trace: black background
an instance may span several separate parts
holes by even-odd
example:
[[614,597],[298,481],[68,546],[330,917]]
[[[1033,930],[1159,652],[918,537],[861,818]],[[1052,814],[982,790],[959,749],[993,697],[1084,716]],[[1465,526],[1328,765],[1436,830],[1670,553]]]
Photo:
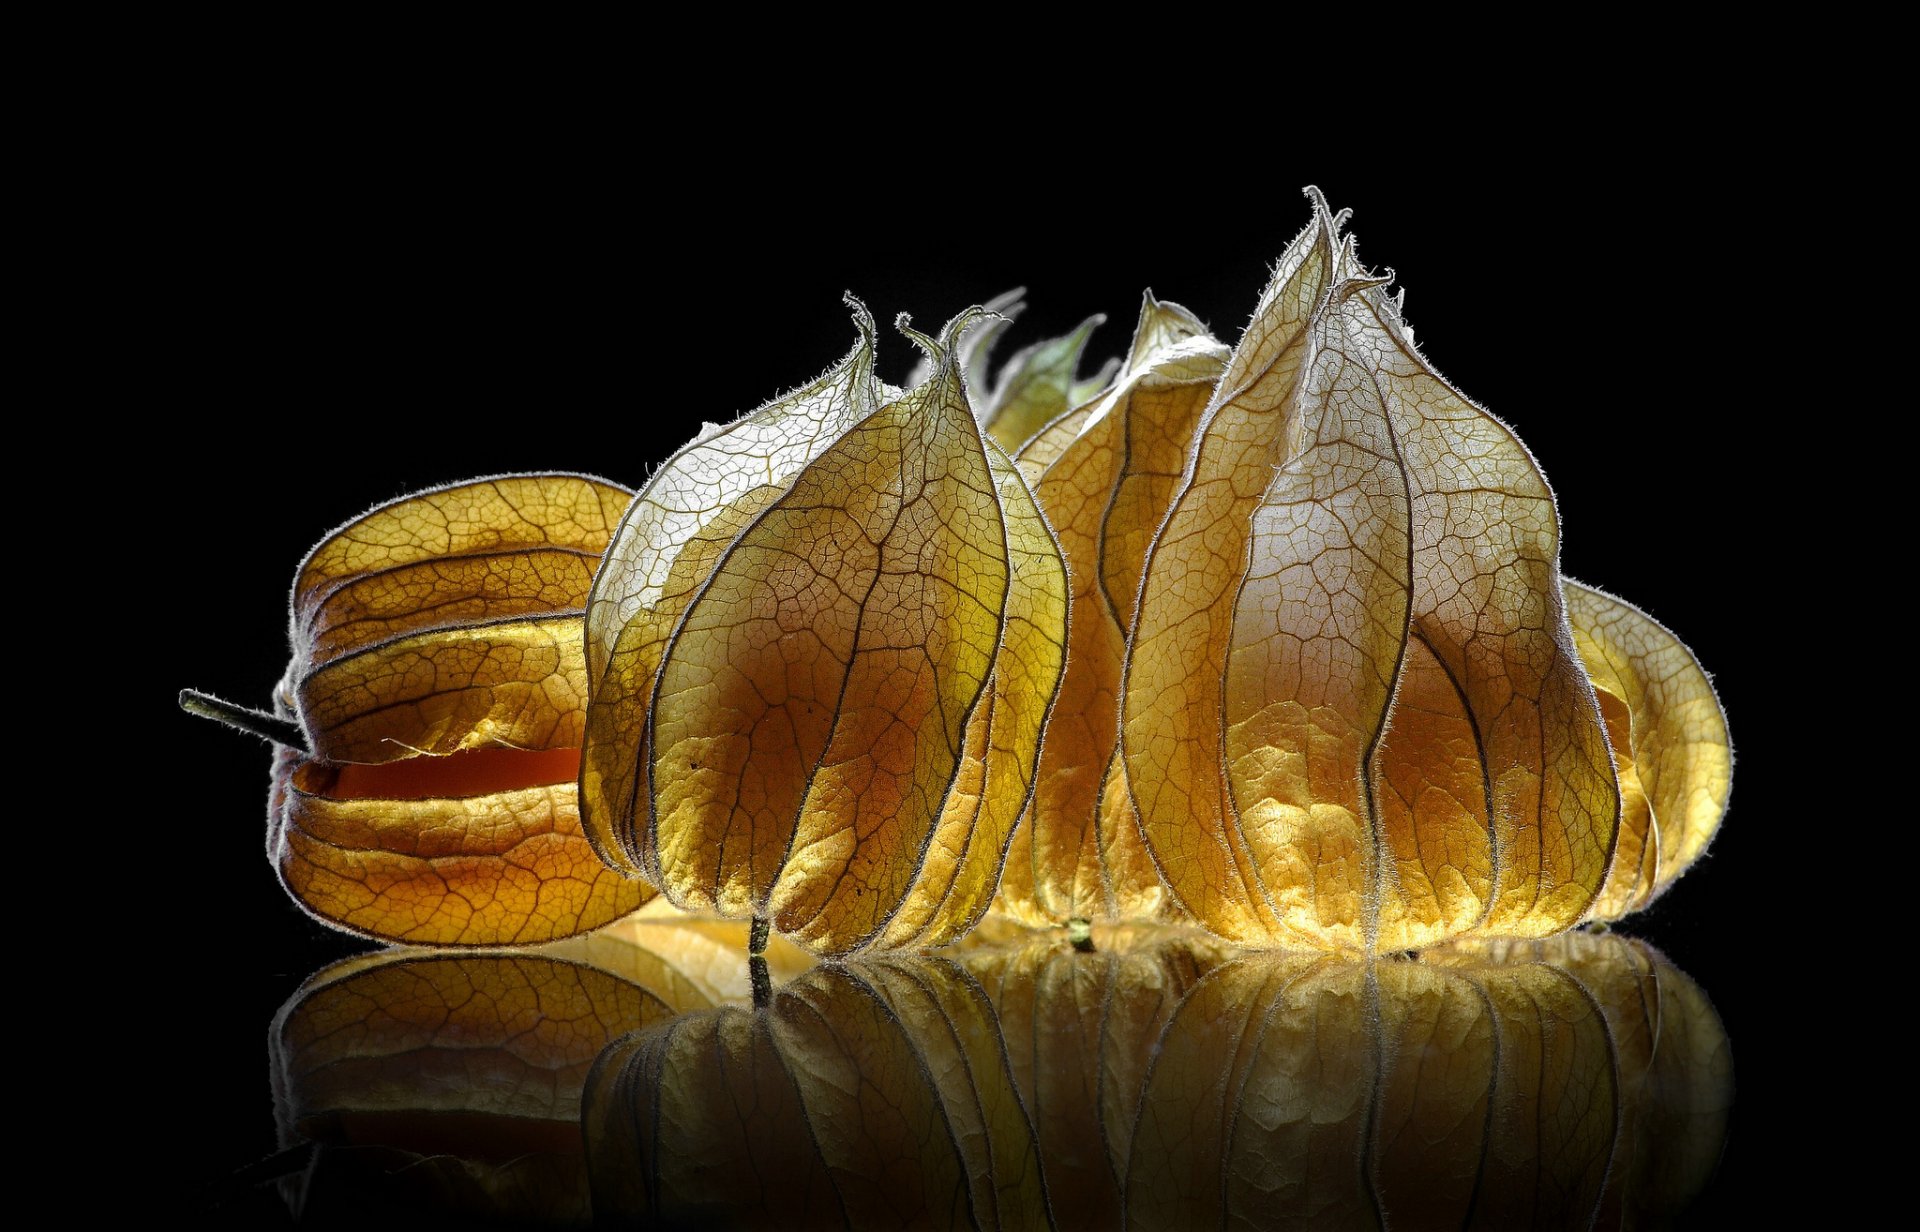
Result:
[[[1788,1083],[1767,958],[1752,942],[1781,876],[1769,837],[1793,794],[1793,751],[1773,725],[1769,571],[1735,562],[1778,528],[1762,471],[1727,461],[1725,444],[1757,435],[1770,390],[1727,373],[1755,367],[1753,328],[1768,311],[1737,277],[1768,244],[1750,160],[1696,140],[1687,124],[1581,126],[1547,147],[1490,125],[1444,141],[1402,136],[1385,156],[1355,140],[1260,139],[1247,120],[1088,134],[1077,148],[930,139],[879,148],[853,126],[840,133],[696,131],[663,114],[637,123],[583,122],[564,108],[486,110],[426,104],[378,114],[326,102],[254,117],[209,107],[153,184],[151,222],[130,237],[132,312],[154,323],[140,376],[154,392],[144,431],[184,458],[149,484],[146,509],[193,529],[152,549],[137,585],[172,626],[158,660],[128,686],[160,745],[171,837],[141,875],[163,902],[149,964],[166,997],[140,1100],[212,1112],[197,1134],[158,1134],[148,1149],[177,1199],[197,1204],[223,1176],[273,1150],[266,1030],[273,1011],[312,969],[364,945],[312,922],[287,900],[262,857],[267,748],[172,710],[183,684],[263,706],[285,662],[285,597],[296,562],[328,529],[374,504],[424,486],[509,470],[581,469],[635,486],[704,420],[727,420],[820,371],[852,342],[841,291],[857,292],[883,322],[905,309],[923,329],[1007,287],[1026,285],[1031,305],[1000,353],[1105,311],[1090,362],[1124,347],[1143,287],[1188,306],[1234,342],[1275,258],[1310,215],[1304,184],[1353,209],[1362,260],[1396,271],[1419,344],[1440,372],[1521,433],[1559,494],[1565,573],[1628,597],[1679,632],[1717,679],[1740,754],[1731,814],[1710,855],[1630,931],[1653,940],[1708,990],[1730,1031],[1740,1090],[1715,1210],[1761,1179]],[[898,383],[914,358],[907,342],[883,330],[881,374]],[[252,1218],[272,1202],[242,1195],[234,1209]]]

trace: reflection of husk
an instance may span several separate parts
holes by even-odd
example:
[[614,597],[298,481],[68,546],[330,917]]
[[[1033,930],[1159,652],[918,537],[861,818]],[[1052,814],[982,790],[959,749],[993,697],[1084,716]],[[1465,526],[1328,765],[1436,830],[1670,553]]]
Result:
[[1532,962],[1552,965],[1576,978],[1600,1004],[1613,1042],[1622,1112],[1613,1159],[1596,1227],[1658,1226],[1680,1211],[1711,1179],[1725,1139],[1733,1095],[1732,1055],[1725,1032],[1708,998],[1694,982],[1646,943],[1622,937],[1575,932],[1542,941],[1459,945],[1425,955],[1434,962],[1483,959],[1509,964]]
[[[559,1225],[587,1224],[592,1216],[580,1124],[581,1091],[596,1057],[623,1033],[748,995],[745,923],[650,920],[644,914],[611,929],[534,950],[458,954],[397,948],[348,959],[317,974],[283,1008],[272,1031],[273,1081],[282,1148],[315,1143],[310,1165],[286,1184],[286,1197],[302,1226],[434,1215]],[[793,974],[796,954],[775,946],[769,952],[777,978]]]
[[1134,926],[1094,926],[1095,953],[1077,953],[1053,936],[1039,936],[1020,946],[970,951],[961,961],[984,986],[996,1009],[1015,1079],[1033,1119],[1050,1196],[1061,1227],[1114,1227],[1120,1215],[1119,1197],[1149,1057],[1181,998],[1232,949],[1208,935]]
[[[553,943],[540,951],[594,966],[657,992],[684,982],[699,1000],[687,1003],[687,1009],[696,1005],[749,1004],[752,995],[746,954],[749,922],[683,916],[662,900],[656,900],[629,917],[588,934]],[[785,983],[810,967],[815,960],[777,933],[769,938],[764,955],[775,983]]]
[[1136,1226],[1196,1225],[1228,1219],[1277,1226],[1304,1220],[1338,1226],[1417,1218],[1441,1226],[1587,1226],[1609,1161],[1616,1106],[1606,1029],[1583,990],[1562,972],[1539,966],[1477,972],[1473,978],[1408,963],[1360,965],[1297,959],[1233,963],[1219,970],[1181,1007],[1149,1076],[1127,1184],[1129,1221]]
[[955,954],[816,968],[779,990],[768,1010],[697,1012],[635,1031],[603,1054],[587,1093],[584,1125],[597,1219],[792,1227],[999,1226],[1640,1226],[1671,1221],[1706,1184],[1723,1142],[1731,1090],[1727,1040],[1703,995],[1648,946],[1616,937],[1571,936],[1546,943],[1447,949],[1426,962],[1347,963],[1329,956],[1244,954],[1195,936],[1134,929],[1099,932],[1094,954],[1075,954],[1057,936]]
[[983,1228],[1045,1226],[1047,1202],[1031,1124],[1012,1080],[991,1006],[977,983],[948,958],[917,958],[818,968],[783,988],[762,1013],[729,1009],[688,1017],[627,1037],[603,1056],[585,1107],[597,1218],[648,1219],[667,1226],[916,1227],[956,1221]]

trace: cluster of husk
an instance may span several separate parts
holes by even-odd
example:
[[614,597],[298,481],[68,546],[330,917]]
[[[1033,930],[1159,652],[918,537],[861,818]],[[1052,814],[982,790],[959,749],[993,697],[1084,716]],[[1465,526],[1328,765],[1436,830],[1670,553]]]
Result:
[[433,944],[530,943],[594,929],[659,894],[683,911],[751,920],[820,957],[939,946],[968,934],[991,909],[1028,925],[1184,920],[1241,945],[1379,954],[1493,937],[1541,937],[1643,908],[1700,856],[1724,813],[1732,769],[1726,724],[1705,673],[1671,633],[1628,603],[1559,576],[1558,510],[1540,469],[1514,433],[1440,379],[1414,346],[1398,305],[1315,194],[1315,218],[1284,253],[1237,347],[1228,349],[1185,309],[1147,297],[1125,358],[1087,380],[1076,369],[1095,321],[1017,354],[990,384],[985,356],[1018,296],[960,314],[935,338],[901,327],[925,357],[905,390],[875,376],[875,327],[854,300],[855,347],[817,380],[693,440],[636,494],[577,475],[511,476],[420,494],[356,519],[313,551],[294,587],[295,658],[277,704],[302,735],[279,752],[269,847],[290,891],[328,922],[387,939]]

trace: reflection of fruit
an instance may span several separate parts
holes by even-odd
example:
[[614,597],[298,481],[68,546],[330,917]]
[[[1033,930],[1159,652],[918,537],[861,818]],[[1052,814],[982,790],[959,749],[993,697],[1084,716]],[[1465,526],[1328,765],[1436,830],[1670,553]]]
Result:
[[599,926],[631,911],[652,892],[603,868],[580,833],[575,787],[586,690],[578,627],[593,571],[628,492],[607,483],[572,475],[528,475],[477,481],[407,497],[349,522],[315,548],[297,574],[293,600],[295,655],[276,699],[282,714],[297,717],[310,749],[279,748],[269,818],[269,852],[288,890],[311,912],[329,924],[386,940],[469,945],[536,943]]
[[1469,1213],[1492,1227],[1587,1227],[1606,1176],[1617,1106],[1606,1026],[1577,982],[1558,970],[1533,965],[1461,975],[1414,963],[1355,964],[1296,958],[1227,964],[1201,983],[1170,1025],[1148,1079],[1126,1187],[1130,1221],[1137,1226],[1287,1225],[1303,1220],[1345,1227],[1379,1211],[1391,1227],[1402,1210],[1433,1226],[1467,1226]]
[[648,991],[587,967],[542,957],[419,954],[333,980],[324,972],[284,1010],[274,1035],[276,1100],[283,1148],[308,1140],[319,1146],[313,1165],[288,1191],[297,1218],[320,1220],[328,1209],[391,1209],[586,1223],[591,1213],[578,1122],[580,1090],[595,1057],[623,1028],[672,1017],[673,1009]]
[[[338,962],[309,979],[280,1012],[272,1031],[273,1081],[282,1148],[312,1143],[312,1162],[285,1188],[296,1218],[322,1227],[353,1214],[377,1227],[401,1213],[536,1225],[587,1224],[592,1216],[580,1125],[581,1094],[596,1057],[623,1034],[747,996],[746,924],[669,918],[651,908],[595,934],[505,954],[389,949]],[[806,967],[805,956],[776,941],[767,954],[782,979]]]
[[[1704,996],[1654,951],[1628,939],[1577,934],[1547,942],[1438,949],[1432,962],[1351,963],[1330,955],[1235,952],[1194,934],[1101,930],[1096,955],[1073,954],[1054,935],[1006,949],[964,948],[951,959],[899,957],[820,968],[778,991],[770,1010],[697,1013],[639,1031],[607,1050],[593,1078],[585,1125],[600,1218],[880,1228],[934,1220],[985,1227],[1438,1226],[1657,1226],[1675,1218],[1706,1183],[1723,1143],[1732,1082],[1726,1038]],[[1047,1215],[1034,1213],[1036,1178]]]
[[817,968],[781,989],[763,1012],[728,1009],[688,1016],[626,1038],[607,1052],[597,1070],[585,1113],[597,1217],[660,1226],[894,1227],[959,1226],[1020,1229],[1048,1226],[1047,1204],[1031,1125],[1015,1090],[991,1007],[977,985],[949,960],[922,957]]
[[1573,932],[1536,942],[1496,941],[1449,946],[1423,956],[1430,962],[1464,962],[1470,971],[1495,963],[1504,967],[1534,961],[1570,974],[1599,1002],[1613,1046],[1622,1113],[1597,1227],[1658,1227],[1667,1225],[1711,1180],[1725,1139],[1734,1094],[1731,1049],[1720,1019],[1702,990],[1648,943],[1620,936]]
[[1149,1063],[1170,1019],[1197,982],[1233,951],[1199,931],[1170,935],[1164,928],[1096,927],[1094,954],[1080,953],[1060,944],[1057,936],[1037,936],[1013,946],[969,947],[958,959],[982,984],[995,1009],[1016,1083],[1034,1124],[1048,1192],[1061,1227],[1110,1228],[1120,1226],[1122,1189]]

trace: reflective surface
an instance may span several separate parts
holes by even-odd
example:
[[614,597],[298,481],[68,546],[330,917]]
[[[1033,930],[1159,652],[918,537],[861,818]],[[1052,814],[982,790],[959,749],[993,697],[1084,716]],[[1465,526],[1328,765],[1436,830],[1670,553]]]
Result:
[[277,1184],[302,1225],[499,1218],[556,1225],[807,1227],[1640,1227],[1669,1223],[1709,1182],[1726,1137],[1733,1083],[1729,1042],[1704,994],[1649,945],[1618,936],[1571,935],[1550,942],[1445,951],[1366,967],[1316,955],[1248,954],[1195,934],[1096,929],[1096,953],[1074,953],[1062,935],[1007,933],[939,954],[817,967],[775,942],[770,1004],[752,1009],[743,924],[632,922],[590,939],[505,956],[392,951],[339,963],[314,976],[283,1008],[272,1030],[274,1098],[289,1171]]

